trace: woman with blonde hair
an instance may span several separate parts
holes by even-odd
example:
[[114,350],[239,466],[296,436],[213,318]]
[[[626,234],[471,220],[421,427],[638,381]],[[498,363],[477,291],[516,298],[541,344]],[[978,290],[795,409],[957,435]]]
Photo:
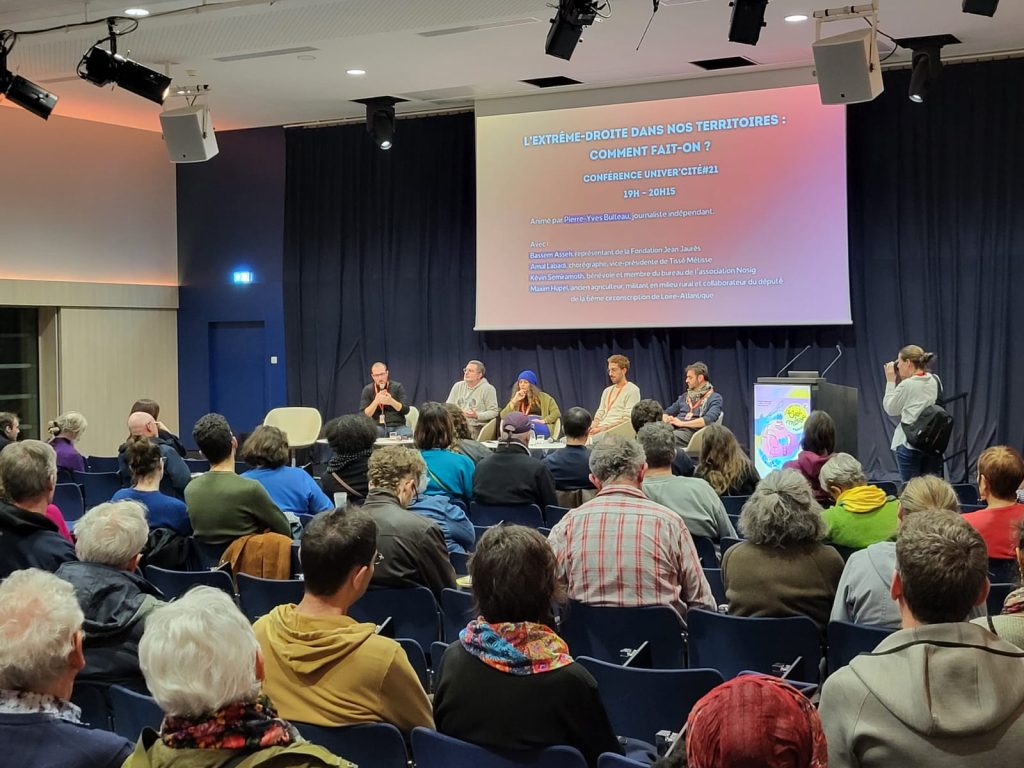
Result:
[[501,418],[517,410],[528,416],[533,427],[534,434],[540,437],[550,437],[555,423],[560,417],[560,410],[553,397],[539,389],[538,377],[531,369],[519,372],[508,403],[500,412]]
[[702,431],[702,445],[695,476],[701,477],[710,484],[719,496],[748,496],[753,493],[760,479],[753,464],[743,452],[730,429],[717,422],[705,427]]
[[84,457],[80,454],[75,445],[84,433],[87,426],[87,421],[81,413],[69,411],[48,423],[48,430],[51,435],[49,442],[57,454],[57,470],[75,471],[86,472],[86,463]]
[[907,440],[904,425],[912,425],[926,408],[936,403],[941,393],[941,381],[927,370],[935,354],[926,351],[920,345],[905,345],[899,352],[897,360],[883,365],[886,382],[882,408],[888,415],[900,418],[891,443],[902,481],[906,482],[915,477],[928,474],[933,474],[941,477],[943,473],[943,460],[941,455],[928,454],[911,446]]
[[[839,584],[832,610],[830,620],[880,626],[895,629],[901,628],[901,616],[897,603],[891,598],[891,584],[896,562],[896,546],[894,541],[888,540],[875,543],[852,554],[848,560]],[[953,488],[948,482],[932,475],[914,478],[908,482],[899,499],[898,519],[901,525],[907,515],[936,510],[959,511],[959,501]]]

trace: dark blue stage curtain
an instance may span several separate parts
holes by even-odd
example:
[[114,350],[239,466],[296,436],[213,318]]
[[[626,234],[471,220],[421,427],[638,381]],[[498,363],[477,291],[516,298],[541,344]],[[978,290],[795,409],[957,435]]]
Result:
[[[288,130],[285,241],[285,294],[289,398],[292,403],[317,406],[328,417],[354,411],[371,362],[384,359],[415,401],[443,400],[468,358],[481,357],[501,398],[507,397],[517,371],[532,367],[563,409],[579,403],[593,410],[605,385],[605,357],[621,351],[633,361],[630,375],[644,395],[668,403],[678,395],[687,362],[704,359],[725,402],[725,421],[746,445],[750,440],[751,385],[758,376],[771,375],[807,343],[815,346],[794,367],[822,370],[840,343],[846,353],[827,378],[860,389],[859,457],[873,476],[890,475],[896,467],[889,449],[893,423],[881,412],[882,366],[906,342],[937,352],[935,367],[949,394],[970,391],[970,409],[951,409],[965,431],[971,462],[985,446],[1003,441],[1020,448],[1024,440],[1024,351],[1012,297],[1024,288],[1024,60],[946,66],[927,104],[913,104],[906,98],[909,71],[886,72],[886,92],[874,102],[848,109],[850,264],[854,323],[853,327],[474,332],[475,255],[473,118],[464,114],[399,121],[394,149],[385,153],[375,149],[362,125]],[[965,470],[959,458],[950,466],[957,480]]]

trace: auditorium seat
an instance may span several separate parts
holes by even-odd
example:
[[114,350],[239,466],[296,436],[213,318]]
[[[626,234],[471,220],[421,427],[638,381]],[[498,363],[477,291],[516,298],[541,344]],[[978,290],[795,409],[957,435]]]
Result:
[[974,485],[968,484],[953,484],[953,488],[956,493],[961,505],[976,505],[980,503],[980,499],[978,490]]
[[889,481],[874,481],[870,483],[884,491],[889,496],[899,497],[898,488],[897,483]]
[[636,433],[630,421],[627,420],[607,430],[605,434],[609,436],[616,436],[634,440]]
[[285,434],[290,448],[294,453],[295,449],[308,447],[314,444],[319,437],[322,426],[322,418],[320,413],[316,408],[297,406],[272,408],[266,415],[263,424],[280,428]]
[[118,685],[112,685],[109,690],[113,728],[116,733],[135,743],[145,727],[159,731],[164,714],[160,707],[152,697]]
[[502,523],[527,526],[535,529],[544,526],[544,519],[540,507],[536,504],[504,505],[491,505],[470,501],[469,516],[474,525],[488,527]]
[[402,637],[404,638],[396,638],[396,642],[400,645],[425,691],[430,692],[430,677],[426,660],[426,654],[424,650],[416,640]]
[[223,591],[234,599],[235,595],[231,577],[226,571],[220,570],[186,571],[174,571],[148,565],[145,570],[147,579],[162,592],[167,599],[179,598],[194,586],[202,585],[214,587]]
[[443,638],[446,643],[456,642],[459,638],[459,634],[475,616],[473,593],[447,588],[442,591],[441,600],[441,608],[443,616]]
[[718,555],[713,540],[707,537],[701,536],[692,536],[695,547],[701,566],[705,568],[716,568],[719,563]]
[[637,739],[654,744],[656,733],[661,730],[676,731],[686,719],[693,705],[703,696],[725,680],[720,673],[712,669],[643,669],[624,666],[586,656],[577,656],[576,660],[593,676],[598,685],[598,691],[616,735]]
[[90,456],[86,458],[86,466],[88,472],[96,473],[117,472],[119,469],[119,460],[117,456],[110,457],[98,456]]
[[852,659],[859,654],[872,652],[879,643],[895,631],[889,628],[866,625],[861,625],[840,621],[831,621],[827,628],[827,644],[828,674],[832,674],[838,669],[849,664]]
[[412,732],[412,748],[417,768],[518,768],[528,766],[532,768],[587,768],[586,762],[580,752],[574,748],[566,746],[557,746],[535,751],[511,752],[498,752],[465,742],[423,727],[415,727]]
[[820,678],[820,663],[823,655],[819,628],[808,617],[760,618],[731,616],[701,609],[690,609],[687,613],[687,628],[689,636],[689,662],[691,668],[713,668],[729,679],[746,670],[772,674],[780,664],[790,665],[799,658],[799,662],[789,676],[795,680],[818,683]]
[[74,483],[61,483],[56,485],[52,503],[58,507],[65,520],[70,526],[84,515],[85,509],[84,501],[80,487]]
[[279,580],[262,578],[238,572],[235,577],[241,610],[252,623],[260,617],[267,614],[279,605],[301,602],[304,594],[304,582],[299,579]]
[[[598,758],[597,768],[648,768],[648,764],[644,762],[640,762],[614,753],[604,753]],[[680,726],[678,725],[673,727],[673,731]]]
[[553,505],[546,505],[544,517],[546,526],[552,529],[570,510],[570,508]]
[[721,557],[724,559],[725,554],[731,547],[743,542],[744,540],[740,538],[726,537],[721,537],[719,544]]
[[99,504],[108,502],[116,492],[122,488],[122,481],[120,476],[116,471],[110,472],[85,472],[73,471],[74,482],[82,487],[83,497],[86,511]]
[[432,592],[424,586],[403,588],[371,588],[350,608],[349,615],[361,622],[371,622],[380,626],[387,618],[392,619],[383,634],[394,638],[413,638],[424,649],[430,648],[433,642],[441,638],[441,618],[439,608]]
[[704,574],[708,581],[716,601],[717,605],[727,604],[727,599],[722,576],[722,572],[720,568],[705,568],[703,570]]
[[1001,613],[1004,602],[1009,593],[1018,587],[1013,583],[1004,583],[994,582],[990,584],[990,588],[987,600],[987,611],[989,615],[997,615]]
[[418,408],[414,406],[410,406],[407,414],[405,418],[406,426],[414,432],[419,418],[419,412]]
[[622,663],[625,656],[647,644],[644,654],[648,658],[639,660],[638,665],[648,663],[652,668],[665,669],[685,668],[685,645],[683,637],[684,627],[676,611],[668,606],[623,607],[590,605],[570,600],[561,615],[560,634],[568,645],[573,656],[586,655],[613,663]]
[[469,554],[467,553],[449,552],[449,560],[453,567],[457,576],[463,576],[468,575],[468,564]]
[[479,433],[477,439],[481,442],[492,441],[497,439],[498,429],[498,422],[496,418],[484,424]]
[[184,461],[191,474],[201,474],[210,471],[210,462],[205,459],[192,459],[186,458]]
[[365,723],[356,725],[336,726],[331,727],[291,721],[306,740],[322,747],[339,756],[359,766],[373,766],[377,768],[406,768],[409,760],[402,735],[398,728],[389,723]]
[[740,515],[744,504],[745,504],[750,497],[748,496],[722,496],[721,499],[728,515]]

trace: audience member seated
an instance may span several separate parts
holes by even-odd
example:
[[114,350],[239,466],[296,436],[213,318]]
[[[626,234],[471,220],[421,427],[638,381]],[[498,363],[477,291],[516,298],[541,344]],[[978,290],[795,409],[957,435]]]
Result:
[[627,380],[630,363],[629,359],[623,355],[613,355],[607,359],[607,376],[611,383],[603,392],[598,408],[594,414],[593,421],[589,430],[591,437],[596,436],[629,420],[631,409],[641,400],[641,394],[637,385]]
[[76,551],[80,561],[64,563],[55,574],[72,584],[85,617],[84,642],[85,666],[77,679],[87,682],[125,685],[145,692],[138,660],[138,647],[146,618],[162,601],[163,594],[136,571],[149,533],[145,510],[139,502],[126,500],[98,505],[87,512],[76,526]]
[[980,532],[987,545],[989,558],[1004,560],[1016,558],[1015,550],[1017,542],[1016,529],[1024,518],[1024,504],[1019,503],[1016,498],[1017,489],[1024,483],[1024,459],[1018,451],[1008,446],[994,446],[983,451],[977,462],[979,497],[986,502],[986,508],[965,514],[964,519]]
[[891,591],[900,608],[902,629],[883,640],[871,654],[860,655],[825,680],[819,709],[827,737],[830,766],[964,768],[1016,765],[1024,749],[1024,652],[985,629],[962,620],[972,607],[985,604],[988,591],[988,560],[984,539],[956,513],[939,510],[911,516],[906,520],[896,543],[897,565]]
[[561,595],[556,560],[542,535],[533,529],[515,525],[493,527],[484,534],[470,563],[476,604],[474,618],[445,652],[442,671],[434,698],[434,715],[439,732],[495,750],[534,750],[565,744],[578,749],[593,767],[602,752],[622,753],[592,676],[571,657],[566,643],[556,634],[551,602]]
[[[1006,596],[999,614],[994,616],[987,615],[972,619],[973,622],[987,628],[1004,640],[1024,649],[1024,587],[1019,586]],[[1024,573],[1024,558],[1021,553],[1024,548],[1024,526],[1018,525],[1015,529],[1015,536],[1017,540],[1015,550],[1018,567]]]
[[742,510],[739,526],[746,540],[728,549],[722,559],[722,573],[730,614],[739,616],[762,617],[806,616],[822,627],[827,624],[844,565],[841,555],[832,547],[822,544],[826,531],[820,508],[804,478],[794,470],[775,470],[763,479]]
[[147,729],[140,737],[134,751],[124,764],[124,768],[246,768],[292,766],[298,768],[355,767],[318,746],[307,743],[288,721],[279,718],[272,702],[259,692],[265,664],[251,626],[230,597],[216,588],[201,586],[154,612],[148,620],[138,654],[148,688],[165,715],[159,733]]
[[17,441],[20,431],[20,421],[17,414],[10,412],[0,412],[0,452],[10,444]]
[[[142,436],[154,442],[158,447],[164,459],[164,475],[161,482],[160,490],[166,494],[181,498],[186,487],[191,479],[191,472],[172,444],[159,438],[159,424],[151,414],[139,411],[131,414],[128,421],[129,436]],[[127,442],[118,447],[119,474],[125,487],[130,486],[132,478],[125,454]]]
[[495,387],[488,382],[484,375],[486,370],[484,364],[478,360],[470,360],[463,369],[464,378],[453,385],[445,402],[457,405],[463,412],[474,435],[479,434],[480,429],[491,420],[498,417],[499,409]]
[[653,768],[806,768],[826,768],[828,761],[827,745],[820,717],[809,699],[785,681],[766,675],[745,675],[730,680],[716,687],[695,704],[688,717],[685,730],[669,754],[655,763]]
[[199,476],[186,488],[185,498],[195,537],[208,543],[228,543],[240,537],[269,531],[291,537],[291,530],[288,521],[260,483],[235,474],[235,459],[237,441],[224,417],[219,414],[211,413],[199,418],[193,430],[193,438],[203,455],[210,462],[211,470]]
[[158,403],[151,399],[140,399],[135,402],[132,407],[130,413],[142,412],[147,413],[153,417],[156,422],[158,430],[158,437],[161,442],[171,446],[180,457],[185,458],[187,454],[185,447],[178,436],[168,430],[165,424],[160,421],[160,407]]
[[402,384],[389,378],[388,366],[382,362],[375,362],[371,367],[371,382],[365,386],[361,392],[359,407],[360,411],[375,422],[379,436],[398,435],[411,437],[411,432],[406,422],[406,417],[410,410],[410,405]]
[[[896,542],[888,540],[875,543],[852,554],[845,565],[831,613],[831,620],[886,627],[894,629],[899,628],[901,619],[899,608],[891,594],[892,578],[896,564]],[[959,501],[950,483],[933,475],[914,477],[908,482],[900,496],[898,518],[901,526],[909,515],[937,509],[959,512]]]
[[796,459],[785,463],[782,468],[796,470],[806,478],[816,499],[823,507],[831,506],[834,500],[829,492],[822,488],[819,478],[821,467],[831,458],[835,451],[835,425],[831,416],[826,412],[816,410],[811,412],[805,422],[800,451]]
[[671,405],[665,410],[664,419],[674,430],[675,437],[682,447],[688,446],[693,435],[706,426],[720,421],[723,408],[723,397],[715,391],[709,379],[709,372],[706,364],[699,361],[687,366],[685,376],[686,391]]
[[426,482],[425,472],[418,481],[417,492],[407,508],[413,512],[437,523],[442,530],[449,553],[465,554],[473,549],[475,542],[475,529],[465,509],[455,504],[446,495],[425,495],[422,490]]
[[362,503],[368,493],[367,468],[378,434],[372,420],[362,414],[339,416],[328,422],[324,429],[324,434],[333,453],[321,478],[322,489],[333,502],[334,494],[341,492],[347,493],[349,502]]
[[670,605],[684,618],[688,607],[716,608],[714,596],[701,567],[691,535],[679,515],[647,498],[641,490],[647,468],[642,447],[634,440],[611,436],[592,448],[590,463],[592,483],[599,489],[596,497],[568,513],[552,529],[548,539],[557,559],[560,577],[567,586],[568,598],[588,604],[616,606]]
[[671,427],[661,421],[643,425],[637,433],[637,439],[645,452],[648,468],[643,481],[643,492],[650,499],[677,513],[683,520],[691,535],[717,540],[723,536],[736,537],[736,533],[720,498],[706,481],[701,478],[674,476],[671,467],[671,462],[677,451],[677,443]]
[[474,438],[465,415],[457,405],[445,402],[444,406],[452,419],[454,440],[452,450],[466,456],[472,460],[475,465],[491,454],[490,449]]
[[428,481],[425,493],[429,495],[442,495],[468,503],[472,497],[475,466],[472,460],[453,450],[454,430],[451,418],[444,405],[434,402],[427,402],[422,405],[414,433],[414,440],[425,461]]
[[881,488],[869,484],[859,461],[849,454],[837,453],[822,466],[819,477],[821,487],[829,492],[835,500],[835,505],[824,510],[823,515],[828,526],[828,538],[832,544],[844,547],[858,549],[866,547],[874,543],[891,539],[897,531],[899,502],[897,498],[887,495]]
[[290,466],[290,448],[285,433],[276,426],[261,425],[256,428],[245,441],[240,458],[254,468],[243,473],[242,477],[255,480],[261,484],[281,511],[286,515],[307,514],[312,515],[335,508],[332,501],[319,487],[309,473],[299,467]]
[[560,417],[560,409],[552,396],[540,390],[536,373],[531,370],[525,370],[519,373],[508,403],[500,412],[500,416],[504,417],[514,412],[520,412],[528,417],[535,435],[548,438],[552,437],[552,429]]
[[394,446],[376,450],[370,460],[368,474],[370,490],[363,509],[371,515],[377,526],[377,547],[383,559],[375,568],[371,582],[372,586],[389,587],[425,586],[431,590],[439,601],[443,588],[455,588],[455,574],[450,562],[443,532],[439,524],[408,510],[424,476],[425,465],[419,453],[409,448]]
[[557,491],[595,490],[591,482],[589,465],[590,453],[587,443],[592,416],[586,409],[577,406],[569,409],[563,417],[562,427],[565,440],[565,448],[548,452],[542,460],[551,473]]
[[76,444],[84,433],[87,426],[87,421],[81,413],[70,411],[49,422],[47,428],[51,436],[49,443],[55,450],[57,457],[57,468],[70,473],[74,471],[86,472],[86,463],[84,458],[77,449]]
[[140,436],[132,436],[125,445],[125,457],[132,476],[133,487],[119,490],[114,495],[111,501],[131,500],[141,502],[147,510],[148,525],[152,529],[167,528],[183,536],[192,536],[192,526],[185,503],[179,499],[165,494],[159,490],[164,472],[164,461],[159,447],[147,438]]
[[530,455],[529,445],[532,435],[532,424],[527,415],[514,410],[502,419],[500,442],[492,455],[480,462],[475,471],[473,481],[473,497],[477,502],[492,505],[514,505],[535,504],[543,511],[547,505],[557,505],[554,481],[550,471],[541,460]]
[[[652,399],[643,399],[632,408],[630,417],[634,431],[638,433],[643,426],[650,423],[664,423],[664,414],[661,404]],[[695,469],[692,459],[683,446],[678,446],[671,464],[672,474],[679,476],[693,477]]]
[[80,722],[80,709],[70,702],[75,676],[85,663],[82,648],[83,615],[71,585],[52,574],[35,569],[14,572],[0,584],[0,751],[7,756],[2,763],[20,768],[119,768],[131,752],[131,744],[123,738],[105,730],[93,730]]
[[35,567],[53,573],[62,563],[76,559],[72,544],[59,533],[58,526],[45,515],[53,497],[56,477],[56,455],[52,447],[39,441],[25,440],[10,445],[0,453],[0,485],[3,495],[0,505],[0,581],[16,570]]
[[744,453],[731,430],[720,423],[713,423],[704,428],[699,459],[694,475],[705,479],[719,496],[748,496],[753,493],[760,479],[754,465]]
[[430,702],[405,654],[396,641],[377,634],[373,623],[359,623],[347,615],[350,607],[365,593],[373,575],[377,553],[377,528],[369,514],[354,507],[347,512],[340,509],[317,517],[305,530],[301,545],[305,595],[299,604],[281,605],[255,623],[254,630],[263,652],[265,675],[263,691],[276,705],[282,718],[325,726],[348,725],[370,722],[389,722],[407,734],[415,726],[434,727]]

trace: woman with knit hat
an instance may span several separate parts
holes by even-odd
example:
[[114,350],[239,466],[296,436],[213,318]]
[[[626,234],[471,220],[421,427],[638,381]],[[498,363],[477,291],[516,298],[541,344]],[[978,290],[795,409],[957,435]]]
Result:
[[537,374],[530,369],[519,372],[508,403],[501,411],[501,418],[515,411],[526,414],[532,423],[534,434],[539,437],[558,437],[553,432],[554,425],[560,418],[560,410],[553,397],[539,389]]

